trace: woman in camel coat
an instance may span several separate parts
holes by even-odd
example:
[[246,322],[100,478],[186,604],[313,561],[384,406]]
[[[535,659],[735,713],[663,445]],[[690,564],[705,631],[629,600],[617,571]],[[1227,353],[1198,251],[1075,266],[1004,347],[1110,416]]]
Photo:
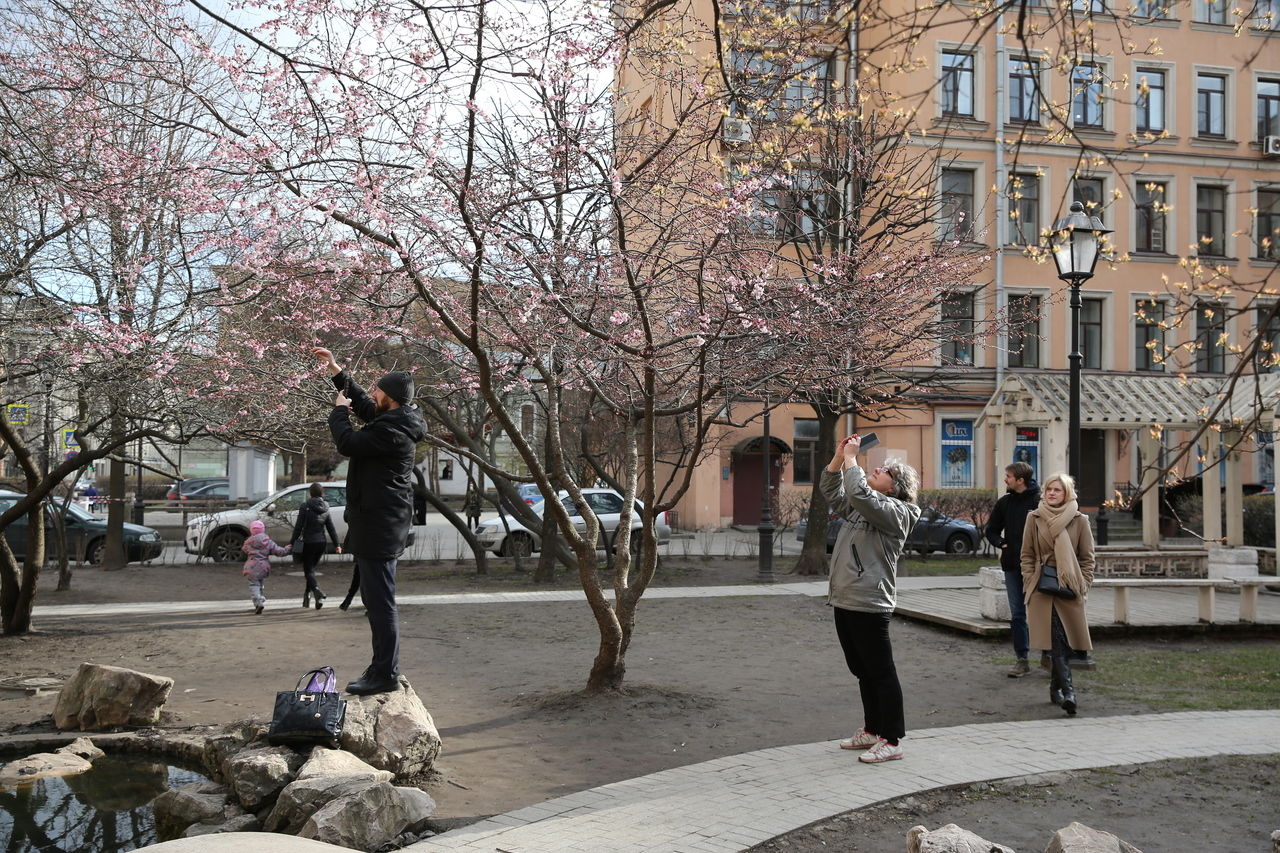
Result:
[[[1085,609],[1087,592],[1093,580],[1095,564],[1094,541],[1088,518],[1078,510],[1074,480],[1067,474],[1055,474],[1042,484],[1042,501],[1026,518],[1021,555],[1021,568],[1027,605],[1027,616],[1031,647],[1049,650],[1051,659],[1050,699],[1072,716],[1076,713],[1077,703],[1072,681],[1069,658],[1072,650],[1092,650]],[[1060,585],[1069,588],[1077,597],[1069,600],[1040,592],[1036,589],[1045,563],[1056,567]]]

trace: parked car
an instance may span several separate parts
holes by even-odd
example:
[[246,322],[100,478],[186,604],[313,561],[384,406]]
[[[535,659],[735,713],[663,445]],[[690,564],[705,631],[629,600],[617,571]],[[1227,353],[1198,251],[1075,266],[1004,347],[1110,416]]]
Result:
[[229,500],[229,481],[207,483],[181,496],[181,500],[192,502],[224,502]]
[[178,481],[171,485],[166,495],[166,500],[183,500],[190,499],[194,492],[214,484],[225,484],[229,486],[229,477],[194,477]]
[[[944,551],[951,554],[967,554],[975,551],[980,547],[981,537],[977,527],[970,522],[948,516],[933,508],[923,508],[922,514],[907,540],[904,550],[915,550],[925,554],[935,551]],[[827,528],[826,547],[828,552],[832,551],[840,528],[845,522],[841,516],[830,515]],[[802,518],[796,526],[796,538],[803,542],[807,533],[807,518]]]
[[[540,530],[531,530],[509,515],[504,521],[501,516],[491,515],[482,519],[476,533],[482,546],[496,555],[526,557],[541,550]],[[602,537],[612,545],[617,529],[623,505],[623,496],[613,489],[590,488],[582,490],[588,504],[600,521]],[[579,514],[571,498],[563,490],[559,496],[579,531],[586,531],[586,521]],[[641,521],[638,513],[643,504],[636,500],[636,509],[631,518],[631,550],[638,553],[640,537],[634,532],[641,528]],[[659,543],[669,541],[671,533],[666,512],[659,514],[655,528]],[[532,511],[541,518],[546,505],[544,500],[540,500],[531,506]]]
[[[246,508],[238,508],[194,517],[188,523],[185,535],[185,549],[187,553],[209,557],[216,562],[237,562],[245,557],[240,547],[249,535],[249,525],[256,520],[264,521],[267,532],[278,544],[289,542],[297,512],[307,498],[310,483],[290,486]],[[345,506],[346,492],[345,481],[323,483],[326,500],[330,506],[332,518],[340,543],[346,535]]]
[[[69,559],[97,565],[102,563],[105,555],[107,521],[96,517],[78,504],[72,503],[66,509],[64,524]],[[162,537],[157,530],[141,525],[125,523],[123,527],[123,537],[127,562],[141,562],[157,558],[163,549]],[[28,518],[24,515],[12,522],[3,534],[19,561],[25,558],[28,536]],[[62,511],[61,501],[50,500],[45,502],[47,535],[51,535],[54,528],[53,514]],[[26,495],[17,492],[0,491],[0,513],[6,511]],[[46,552],[51,555],[55,546],[47,539]]]
[[531,505],[535,504],[543,500],[543,496],[538,485],[534,483],[520,483],[517,488],[519,494],[526,504]]

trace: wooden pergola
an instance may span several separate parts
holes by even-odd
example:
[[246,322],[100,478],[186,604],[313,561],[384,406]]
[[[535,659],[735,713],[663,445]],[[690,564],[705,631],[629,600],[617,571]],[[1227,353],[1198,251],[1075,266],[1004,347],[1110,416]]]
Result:
[[[1280,374],[1253,374],[1240,377],[1233,385],[1222,377],[1103,373],[1084,373],[1081,384],[1081,425],[1086,429],[1137,431],[1141,460],[1143,542],[1147,548],[1159,548],[1158,466],[1144,463],[1158,458],[1163,449],[1159,437],[1166,430],[1199,432],[1205,460],[1220,458],[1223,447],[1239,448],[1244,428],[1272,430],[1277,420],[1276,408],[1280,401]],[[996,460],[1013,459],[1017,427],[1037,427],[1042,430],[1041,449],[1042,459],[1067,459],[1069,376],[1065,371],[1018,371],[1005,374],[978,420],[996,427]],[[1202,473],[1205,539],[1233,546],[1243,545],[1243,453],[1237,449],[1227,453],[1221,465],[1209,466]],[[1223,472],[1225,472],[1226,532],[1221,530]],[[1280,501],[1277,501],[1276,524],[1280,532]]]

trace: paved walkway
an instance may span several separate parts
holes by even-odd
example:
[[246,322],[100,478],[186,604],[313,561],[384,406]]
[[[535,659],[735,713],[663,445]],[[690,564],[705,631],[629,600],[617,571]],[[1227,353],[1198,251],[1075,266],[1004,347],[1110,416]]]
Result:
[[[234,612],[242,612],[247,608],[243,598],[234,600],[107,603],[37,606],[33,610],[33,619],[68,617]],[[645,591],[645,599],[802,595],[818,597],[827,595],[828,581],[824,579],[820,581],[787,583],[708,586],[704,587],[656,587]],[[398,606],[415,605],[484,604],[581,601],[586,596],[581,589],[500,592],[397,595]],[[899,590],[950,588],[978,588],[978,580],[972,576],[899,578]],[[291,598],[288,603],[278,602],[275,608],[294,612],[298,609]],[[612,598],[612,590],[606,587],[605,596]],[[275,609],[269,601],[266,610]]]
[[889,799],[941,787],[1033,774],[1224,754],[1280,753],[1280,711],[1204,712],[979,724],[910,732],[904,742],[905,760],[867,766],[832,742],[773,748],[677,768],[573,794],[498,816],[411,845],[407,850],[530,853],[542,851],[608,851],[612,853],[726,853],[740,851],[812,822]]

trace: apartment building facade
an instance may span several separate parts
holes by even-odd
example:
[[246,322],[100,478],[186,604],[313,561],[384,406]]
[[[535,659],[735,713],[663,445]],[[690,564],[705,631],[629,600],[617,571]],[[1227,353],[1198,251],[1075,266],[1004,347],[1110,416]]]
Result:
[[[884,9],[830,28],[843,10],[818,1],[754,3],[755,13],[725,5],[717,23],[711,3],[693,0],[692,14],[725,32],[759,11],[815,23],[812,50],[770,56],[769,45],[722,59],[732,69],[797,76],[778,88],[779,100],[814,101],[843,86],[875,84],[895,107],[913,116],[921,168],[931,170],[937,210],[925,239],[974,243],[991,255],[983,275],[939,310],[959,328],[1013,308],[1023,319],[996,335],[941,343],[934,366],[951,378],[882,411],[844,419],[842,431],[876,430],[883,442],[870,461],[897,454],[921,470],[925,488],[999,488],[1003,465],[1020,458],[1042,475],[1066,468],[1068,355],[1072,338],[1065,286],[1035,248],[1076,199],[1110,229],[1108,261],[1083,285],[1080,330],[1084,390],[1081,481],[1082,503],[1094,506],[1141,478],[1144,465],[1196,434],[1211,400],[1242,358],[1255,373],[1272,373],[1270,346],[1280,347],[1280,321],[1273,310],[1280,237],[1280,18],[1266,1],[1241,11],[1214,0],[1147,0],[1115,10],[1101,0],[998,10],[966,3],[931,4],[927,16],[907,1],[885,0]],[[719,458],[699,472],[680,515],[684,524],[752,523],[761,505],[762,424],[724,433]],[[817,420],[806,405],[785,405],[770,417],[772,479],[786,492],[806,492],[826,460],[815,458]],[[1245,393],[1242,379],[1219,418],[1227,426],[1247,424],[1239,462],[1244,481],[1275,483],[1269,428],[1276,395],[1270,378]],[[729,110],[722,134],[726,160],[750,156],[752,126]],[[1216,430],[1176,463],[1180,474],[1194,474],[1218,450]],[[764,205],[785,218],[785,194],[804,191],[796,184]],[[787,227],[805,227],[804,218],[792,216]],[[907,39],[904,21],[920,21]]]

